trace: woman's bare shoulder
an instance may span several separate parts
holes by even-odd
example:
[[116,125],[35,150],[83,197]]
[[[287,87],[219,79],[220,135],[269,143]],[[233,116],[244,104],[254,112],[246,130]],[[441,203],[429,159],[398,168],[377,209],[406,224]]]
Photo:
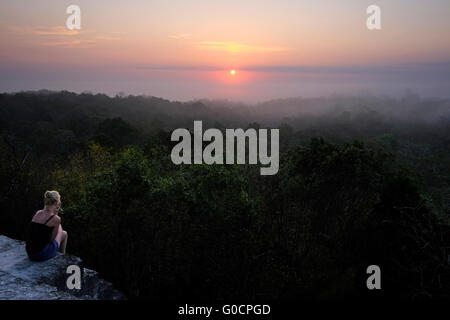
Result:
[[61,219],[58,215],[54,215],[50,220],[47,225],[52,227],[57,226],[61,223]]
[[40,218],[42,215],[41,214],[43,210],[39,210],[37,211],[36,211],[32,219],[32,221],[36,221],[35,222],[40,219],[37,218]]
[[[46,212],[43,210],[38,210],[35,214],[32,219],[33,222],[41,223],[42,224],[46,224],[49,226],[54,226],[60,224],[61,220],[59,216],[50,214]],[[49,218],[52,217],[51,219]]]

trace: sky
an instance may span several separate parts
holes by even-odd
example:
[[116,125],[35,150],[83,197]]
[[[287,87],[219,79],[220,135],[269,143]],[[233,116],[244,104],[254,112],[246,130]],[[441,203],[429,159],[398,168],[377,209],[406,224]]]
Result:
[[[238,0],[219,1],[211,0],[126,0],[75,0],[71,1],[53,0],[0,0],[0,93],[40,89],[101,92],[111,95],[119,93],[152,95],[174,100],[188,100],[202,98],[214,98],[253,102],[277,98],[365,92],[393,95],[401,94],[408,88],[425,96],[450,97],[450,2],[446,0],[342,0],[338,1],[330,0]],[[67,8],[72,3],[81,8],[81,30],[66,29]],[[367,6],[377,4],[381,9],[381,30],[367,30]],[[229,70],[237,70],[233,76]]]

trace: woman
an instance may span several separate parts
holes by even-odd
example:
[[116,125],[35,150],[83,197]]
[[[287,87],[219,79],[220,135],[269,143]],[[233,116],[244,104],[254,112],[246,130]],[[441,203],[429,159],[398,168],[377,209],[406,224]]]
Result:
[[67,232],[62,229],[61,223],[61,219],[58,215],[58,212],[61,206],[61,197],[57,191],[46,191],[44,195],[44,208],[36,212],[36,213],[33,217],[28,230],[28,234],[26,244],[26,250],[29,258],[33,261],[44,261],[50,259],[55,256],[58,250],[64,254],[66,249],[67,240],[68,236]]

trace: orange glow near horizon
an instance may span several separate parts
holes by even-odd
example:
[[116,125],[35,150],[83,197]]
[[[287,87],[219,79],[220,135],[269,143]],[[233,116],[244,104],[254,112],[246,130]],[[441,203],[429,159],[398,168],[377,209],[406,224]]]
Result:
[[[197,73],[196,79],[204,79],[211,82],[228,86],[228,85],[233,87],[238,86],[252,82],[260,78],[259,74],[254,72],[242,70],[237,69],[224,69],[212,71],[202,72]],[[230,71],[236,71],[233,73]]]
[[[205,0],[179,1],[151,1],[113,2],[104,0],[82,1],[81,30],[66,29],[66,4],[52,0],[30,1],[4,1],[0,15],[0,92],[47,88],[114,93],[120,91],[132,93],[147,92],[156,95],[179,99],[209,94],[209,89],[199,93],[194,88],[215,88],[214,95],[251,97],[262,96],[289,96],[303,94],[310,83],[334,92],[334,87],[353,88],[357,86],[390,87],[386,81],[394,80],[393,73],[398,74],[404,87],[414,74],[419,78],[418,65],[424,67],[440,86],[446,86],[447,73],[435,63],[442,63],[446,68],[450,54],[450,25],[448,0],[429,0],[433,5],[417,0],[384,1],[382,11],[383,29],[375,31],[368,30],[365,23],[367,15],[365,5],[359,1],[303,1],[281,0],[276,2],[264,1],[231,1],[213,3]],[[432,87],[426,74],[420,87]],[[406,2],[409,14],[405,14]],[[386,70],[387,77],[381,80]]]

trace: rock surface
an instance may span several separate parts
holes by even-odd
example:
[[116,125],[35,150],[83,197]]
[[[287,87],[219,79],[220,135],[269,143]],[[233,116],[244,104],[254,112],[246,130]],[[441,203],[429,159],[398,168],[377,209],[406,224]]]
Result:
[[[25,249],[25,242],[16,240],[0,235],[0,299],[5,300],[75,300],[79,299],[102,300],[120,300],[125,299],[124,295],[113,288],[112,284],[99,278],[97,272],[83,267],[82,259],[74,256],[58,254],[52,259],[42,262],[33,262],[28,259]],[[81,289],[68,289],[66,284],[67,278],[71,275],[66,272],[69,265],[76,265],[80,267],[81,273]]]

